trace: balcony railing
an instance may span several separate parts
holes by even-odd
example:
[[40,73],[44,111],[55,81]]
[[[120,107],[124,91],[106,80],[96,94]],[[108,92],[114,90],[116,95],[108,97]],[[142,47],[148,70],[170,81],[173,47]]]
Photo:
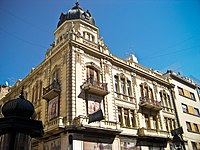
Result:
[[65,118],[61,117],[59,117],[54,119],[50,121],[48,121],[45,125],[45,131],[48,132],[53,132],[59,129],[64,128],[65,128],[65,121],[64,123]]
[[83,130],[90,131],[88,132],[102,133],[111,134],[115,135],[120,133],[123,131],[119,129],[121,128],[120,127],[118,123],[116,122],[103,120],[90,123],[87,122],[89,122],[89,118],[85,116],[80,115],[80,116],[74,118],[74,120],[73,125],[77,128]]
[[139,128],[138,131],[138,136],[143,136],[154,137],[169,138],[171,137],[169,132],[167,131],[155,129],[149,129],[143,128]]
[[151,99],[147,97],[142,97],[141,96],[139,105],[142,107],[149,108],[147,109],[161,110],[162,109],[161,104],[161,102]]
[[57,96],[58,96],[58,95],[60,92],[61,91],[59,82],[56,80],[54,80],[50,85],[45,88],[43,88],[43,98],[47,100],[49,100]]
[[107,87],[107,83],[102,83],[91,78],[88,78],[83,84],[81,87],[81,89],[89,92],[103,96],[107,95],[109,93]]
[[152,146],[152,144],[156,147],[166,147],[169,140],[173,138],[171,137],[169,132],[167,131],[160,130],[156,129],[149,129],[143,128],[139,128],[138,130],[137,145],[140,146]]

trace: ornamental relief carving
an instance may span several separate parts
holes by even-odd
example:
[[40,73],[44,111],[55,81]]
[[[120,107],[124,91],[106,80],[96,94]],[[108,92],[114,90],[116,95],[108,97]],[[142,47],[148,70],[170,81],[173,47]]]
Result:
[[81,65],[82,61],[82,57],[80,52],[76,52],[76,63],[80,63]]

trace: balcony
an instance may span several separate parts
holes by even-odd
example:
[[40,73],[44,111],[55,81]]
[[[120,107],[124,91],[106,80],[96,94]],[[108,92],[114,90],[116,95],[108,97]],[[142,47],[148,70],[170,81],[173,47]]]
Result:
[[59,130],[60,129],[64,129],[65,127],[64,119],[65,120],[63,117],[59,117],[57,118],[56,118],[47,122],[45,125],[45,129],[44,127],[45,131],[45,132],[52,133]]
[[173,137],[170,137],[170,133],[167,131],[165,131],[157,129],[153,129],[139,128],[138,130],[137,145],[140,146],[151,146],[162,147],[166,147],[167,145],[167,141],[171,138]]
[[104,96],[108,94],[109,93],[107,89],[107,83],[102,83],[94,80],[90,78],[88,78],[83,84],[81,87],[82,90],[95,94],[102,96]]
[[103,121],[98,121],[90,123],[87,122],[89,122],[89,118],[85,116],[80,115],[80,116],[74,118],[74,122],[73,123],[74,127],[76,127],[76,129],[88,132],[103,134],[113,135],[117,135],[121,133],[123,131],[119,129],[121,128],[120,127],[118,123],[117,122],[102,120]]
[[61,91],[59,82],[56,80],[54,81],[52,81],[54,82],[45,88],[43,88],[43,98],[47,100],[50,100],[59,95],[60,91]]
[[162,109],[161,104],[161,102],[154,100],[151,99],[146,97],[141,97],[140,100],[139,106],[149,109],[152,109],[158,111]]

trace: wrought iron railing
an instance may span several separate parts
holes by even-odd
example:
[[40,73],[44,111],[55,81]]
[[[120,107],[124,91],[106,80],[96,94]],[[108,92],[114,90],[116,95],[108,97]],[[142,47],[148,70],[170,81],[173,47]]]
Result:
[[155,105],[153,106],[161,107],[161,102],[158,101],[150,98],[148,97],[140,97],[140,103],[142,104],[146,104]]
[[94,78],[88,78],[84,84],[82,85],[87,84],[96,88],[101,89],[107,91],[108,91],[107,87],[107,83],[102,83],[93,79]]
[[60,91],[60,84],[58,80],[54,80],[50,85],[45,88],[43,88],[43,95],[47,94],[48,92],[54,89],[58,91]]

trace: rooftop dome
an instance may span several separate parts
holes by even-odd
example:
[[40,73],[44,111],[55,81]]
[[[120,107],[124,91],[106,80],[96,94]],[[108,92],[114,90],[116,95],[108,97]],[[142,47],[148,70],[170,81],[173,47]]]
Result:
[[78,2],[76,2],[76,4],[73,8],[69,10],[67,14],[61,13],[57,27],[59,27],[64,21],[68,20],[81,19],[93,25],[95,25],[95,21],[93,17],[92,17],[90,12],[88,11],[90,10],[85,11],[81,8]]

